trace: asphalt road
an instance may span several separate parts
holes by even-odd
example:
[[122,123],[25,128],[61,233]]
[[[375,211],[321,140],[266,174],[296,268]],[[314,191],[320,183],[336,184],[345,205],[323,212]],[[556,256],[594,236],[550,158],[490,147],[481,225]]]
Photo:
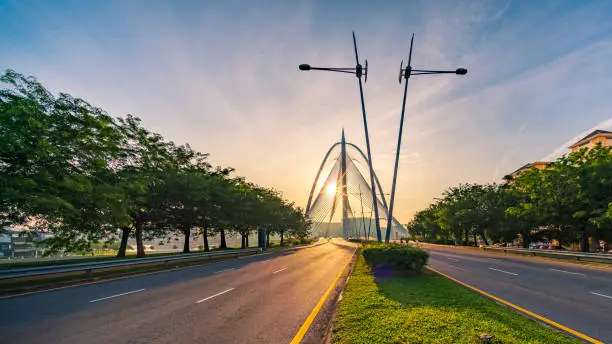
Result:
[[176,343],[289,343],[329,286],[349,260],[355,249],[350,244],[337,241],[317,246],[293,251],[259,255],[179,270],[170,271],[15,297],[0,300],[0,337],[2,343]]
[[493,295],[606,343],[612,343],[612,269],[604,269],[569,263],[532,258],[483,252],[473,250],[432,245],[423,245],[430,253],[429,265],[435,269],[452,277],[476,287]]

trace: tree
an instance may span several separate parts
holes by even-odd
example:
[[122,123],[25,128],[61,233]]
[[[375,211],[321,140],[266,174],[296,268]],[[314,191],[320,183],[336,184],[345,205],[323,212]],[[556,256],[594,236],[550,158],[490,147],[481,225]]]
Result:
[[61,93],[56,98],[33,78],[7,70],[0,78],[9,88],[0,90],[0,136],[2,140],[0,147],[0,220],[2,227],[13,224],[40,227],[56,234],[48,243],[52,252],[64,247],[73,250],[88,250],[90,242],[106,238],[114,222],[121,218],[122,214],[116,212],[115,189],[109,181],[111,166],[107,163],[120,153],[121,136],[112,118],[102,110],[92,106],[83,100]]
[[528,247],[531,241],[545,238],[558,240],[562,244],[580,243],[582,251],[589,251],[590,247],[597,247],[599,239],[612,240],[611,226],[612,202],[612,154],[610,148],[599,145],[589,149],[584,149],[562,156],[542,170],[534,169],[526,171],[515,177],[507,176],[505,185],[489,184],[485,185],[471,184],[463,184],[450,188],[443,193],[443,197],[427,209],[416,214],[408,228],[414,233],[418,233],[423,240],[432,241],[440,238],[440,232],[453,237],[456,244],[466,244],[470,233],[475,243],[479,234],[486,245],[490,239],[497,241],[510,241],[519,236],[522,240],[523,247]]
[[177,145],[146,129],[139,118],[129,115],[124,118],[113,118],[101,109],[66,94],[53,95],[34,79],[8,70],[0,78],[0,82],[7,85],[0,93],[0,225],[22,225],[41,227],[55,235],[47,243],[51,251],[88,252],[101,241],[108,243],[120,240],[118,257],[125,256],[129,238],[135,236],[138,258],[145,255],[143,240],[178,232],[185,236],[184,252],[189,252],[189,242],[192,229],[199,228],[204,237],[204,249],[208,250],[208,233],[218,232],[221,236],[221,248],[226,248],[226,230],[242,234],[243,247],[248,247],[248,234],[255,231],[269,235],[276,231],[290,231],[299,237],[307,235],[309,225],[302,210],[282,199],[277,191],[260,187],[241,178],[230,178],[231,168],[212,167],[207,161],[208,155],[194,150],[187,144]]

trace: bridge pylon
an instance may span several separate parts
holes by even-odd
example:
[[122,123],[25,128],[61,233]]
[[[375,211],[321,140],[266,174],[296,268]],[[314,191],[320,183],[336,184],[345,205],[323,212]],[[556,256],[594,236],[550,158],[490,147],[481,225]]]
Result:
[[[377,196],[375,205],[373,205],[372,187],[364,176],[368,174],[369,163],[365,154],[358,146],[346,141],[344,130],[343,129],[340,141],[333,144],[326,154],[318,170],[309,195],[306,209],[306,213],[313,222],[313,234],[321,236],[341,236],[346,239],[358,238],[363,239],[370,239],[376,237],[375,214],[380,214],[386,217],[388,213],[388,206],[378,178],[374,173],[374,178]],[[392,240],[407,236],[407,230],[393,217],[392,222]],[[342,209],[337,209],[339,205]],[[378,211],[374,211],[376,206]]]

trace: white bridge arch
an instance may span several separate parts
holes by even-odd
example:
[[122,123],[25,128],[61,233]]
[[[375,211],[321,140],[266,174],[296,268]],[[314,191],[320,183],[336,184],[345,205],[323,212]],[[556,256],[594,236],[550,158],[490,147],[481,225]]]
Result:
[[[333,219],[339,206],[341,210],[341,233],[344,238],[363,238],[367,239],[372,238],[373,226],[372,216],[374,212],[372,204],[372,192],[371,187],[359,169],[358,165],[365,169],[368,165],[367,157],[359,147],[351,143],[346,142],[343,130],[341,141],[333,144],[326,153],[316,175],[308,197],[306,212],[313,223],[313,231],[315,235],[326,236],[333,236],[339,229],[333,226]],[[374,174],[377,191],[377,205],[379,214],[386,220],[388,215],[388,206],[378,177]],[[391,238],[396,240],[407,236],[407,230],[393,217],[391,232]],[[325,178],[321,178],[322,171],[331,164],[329,172],[325,174]]]

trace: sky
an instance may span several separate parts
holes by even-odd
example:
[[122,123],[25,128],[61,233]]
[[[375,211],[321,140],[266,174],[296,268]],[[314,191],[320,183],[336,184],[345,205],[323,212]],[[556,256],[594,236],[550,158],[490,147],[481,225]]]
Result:
[[409,86],[394,215],[405,224],[417,210],[425,208],[448,187],[466,182],[478,183],[501,182],[501,178],[526,163],[566,154],[568,145],[593,128],[612,130],[612,1],[538,1],[522,0],[457,1],[186,1],[64,1],[0,0],[0,68],[34,76],[53,92],[65,92],[84,99],[116,116],[132,114],[141,118],[146,126],[178,144],[188,143],[201,152],[209,153],[213,165],[230,166],[253,182],[282,191],[283,196],[304,207],[317,170],[329,146],[338,141],[344,127],[347,140],[366,150],[357,80],[349,74],[298,71],[297,65],[354,67],[351,31],[355,29],[361,59],[368,59],[370,70],[364,89],[374,166],[387,193],[390,189],[403,90],[397,81],[400,61],[407,58],[411,33],[415,34],[413,69],[469,69],[467,76],[441,75],[412,77]]

